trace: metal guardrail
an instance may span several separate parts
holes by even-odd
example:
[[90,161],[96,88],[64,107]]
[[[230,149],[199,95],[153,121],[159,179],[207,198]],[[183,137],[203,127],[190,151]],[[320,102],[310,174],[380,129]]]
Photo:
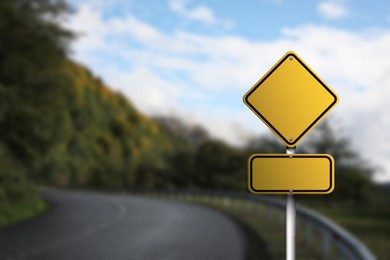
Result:
[[[339,249],[341,259],[354,260],[375,260],[376,258],[364,244],[342,227],[320,214],[301,206],[297,206],[296,216],[303,220],[305,226],[304,231],[305,240],[310,242],[312,238],[312,231],[314,227],[319,230],[322,237],[322,253],[325,260],[330,254],[331,243]],[[181,191],[175,192],[148,192],[142,191],[135,194],[163,194],[171,198],[177,197],[188,198],[189,196],[204,197],[207,202],[217,198],[226,199],[232,199],[249,201],[272,207],[281,211],[281,215],[284,214],[286,207],[286,202],[268,196],[247,194],[246,193],[232,192],[207,191],[197,192]]]
[[[297,206],[297,210],[296,212],[297,216],[305,220],[305,238],[310,241],[311,233],[310,235],[311,225],[316,226],[321,231],[323,243],[322,245],[323,251],[323,256],[326,257],[329,255],[330,247],[331,242],[335,243],[342,253],[344,259],[375,260],[376,258],[364,244],[346,230],[326,217],[313,211],[301,206]],[[249,195],[239,195],[239,197],[243,197],[248,200],[255,201],[261,203],[265,203],[271,206],[276,207],[281,210],[285,211],[285,202],[274,199],[268,197],[248,194]]]

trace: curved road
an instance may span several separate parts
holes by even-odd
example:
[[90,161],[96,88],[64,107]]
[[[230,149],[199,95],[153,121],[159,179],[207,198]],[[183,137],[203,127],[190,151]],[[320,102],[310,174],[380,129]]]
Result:
[[102,195],[90,193],[55,191],[45,191],[42,196],[53,203],[53,207],[47,212],[33,219],[0,229],[0,259],[79,260],[119,260],[123,259],[132,260],[240,260],[245,258],[245,238],[240,228],[229,218],[215,210],[196,205],[160,200],[141,198],[124,195]]

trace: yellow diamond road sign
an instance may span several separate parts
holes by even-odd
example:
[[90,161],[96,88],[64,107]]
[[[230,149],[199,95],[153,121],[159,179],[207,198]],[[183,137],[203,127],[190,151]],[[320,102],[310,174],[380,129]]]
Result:
[[338,102],[338,97],[330,87],[295,53],[291,51],[285,54],[244,96],[244,102],[274,133],[289,147],[294,147]]

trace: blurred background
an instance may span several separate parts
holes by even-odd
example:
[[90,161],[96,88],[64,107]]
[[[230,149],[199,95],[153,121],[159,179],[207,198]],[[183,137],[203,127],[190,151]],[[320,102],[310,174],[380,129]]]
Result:
[[[51,257],[42,255],[46,249],[37,251],[6,245],[19,237],[34,239],[34,233],[23,233],[38,220],[65,203],[53,189],[61,189],[65,197],[77,191],[127,193],[155,200],[183,200],[223,211],[243,230],[246,243],[244,256],[248,259],[284,259],[284,224],[274,218],[283,218],[283,209],[242,198],[247,192],[247,158],[254,153],[285,153],[285,147],[242,102],[242,97],[287,50],[295,50],[340,97],[340,102],[325,120],[313,130],[297,148],[297,153],[330,153],[336,160],[336,188],[331,195],[297,195],[297,203],[324,216],[348,231],[379,259],[390,259],[390,118],[388,104],[390,97],[390,5],[385,1],[333,0],[307,1],[267,0],[248,1],[170,0],[152,1],[112,0],[1,0],[0,8],[0,258],[10,259],[24,250],[28,250],[27,259],[77,259],[58,254],[60,246],[50,247]],[[347,259],[340,256],[342,249],[325,249],[328,241],[314,231],[308,235],[307,227],[298,228],[298,253],[305,259]],[[272,200],[284,202],[285,196],[270,196]],[[36,225],[44,232],[45,220]],[[130,259],[177,259],[151,257]],[[319,242],[306,245],[317,237]],[[358,259],[355,253],[348,259]],[[52,236],[57,240],[60,233]]]

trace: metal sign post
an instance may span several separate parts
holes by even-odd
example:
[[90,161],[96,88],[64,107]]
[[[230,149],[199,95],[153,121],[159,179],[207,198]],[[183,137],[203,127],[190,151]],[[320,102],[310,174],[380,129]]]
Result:
[[[295,203],[294,194],[290,193],[291,194],[287,194],[286,213],[286,259],[289,260],[295,260],[295,242],[296,220],[296,207]],[[289,155],[295,154],[295,152],[296,148],[290,148],[286,147],[286,154],[291,154]]]
[[287,195],[286,216],[286,255],[286,259],[289,260],[295,260],[295,244],[296,216],[296,207],[294,198],[294,194],[289,194]]

